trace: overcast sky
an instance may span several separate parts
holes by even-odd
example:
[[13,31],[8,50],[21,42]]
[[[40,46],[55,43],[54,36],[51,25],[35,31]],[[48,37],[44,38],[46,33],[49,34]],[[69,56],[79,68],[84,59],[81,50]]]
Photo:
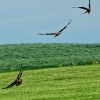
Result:
[[[85,11],[82,9],[77,8],[71,9],[71,7],[76,7],[81,6],[88,7],[88,0],[1,0],[0,3],[0,44],[4,44],[27,43],[100,43],[100,10],[100,0],[91,0],[91,6],[92,10],[89,16],[89,14],[79,15]],[[38,32],[43,33],[54,32],[58,31],[62,28],[68,23],[71,18],[73,20],[71,24],[64,30],[62,34],[55,38],[54,39],[52,35],[48,36],[37,35]]]

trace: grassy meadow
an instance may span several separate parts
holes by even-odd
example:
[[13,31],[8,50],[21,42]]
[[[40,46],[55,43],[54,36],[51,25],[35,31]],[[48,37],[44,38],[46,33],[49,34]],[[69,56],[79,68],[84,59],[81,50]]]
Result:
[[[1,90],[3,89],[0,89],[0,100],[100,100],[100,66],[99,64],[95,65],[96,64],[92,65],[74,66],[61,67],[55,68],[51,68],[32,70],[23,70],[23,76],[22,74],[23,84],[18,87],[14,86],[12,88]],[[13,82],[19,72],[20,71],[15,71],[17,72],[12,72],[0,73],[0,88],[6,87],[9,83]]]

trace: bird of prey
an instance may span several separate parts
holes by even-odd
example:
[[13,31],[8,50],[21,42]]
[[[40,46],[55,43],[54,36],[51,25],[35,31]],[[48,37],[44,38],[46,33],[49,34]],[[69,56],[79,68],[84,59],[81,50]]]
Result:
[[71,7],[74,8],[78,8],[86,10],[84,13],[80,14],[81,15],[86,13],[90,14],[91,10],[90,0],[89,1],[89,6],[88,4],[89,7],[88,8],[84,7]]
[[68,27],[67,26],[72,22],[72,18],[68,23],[67,25],[57,32],[49,33],[41,34],[43,33],[36,33],[39,35],[56,35],[53,37],[56,37],[61,34],[64,29]]
[[17,77],[14,82],[13,82],[9,85],[6,87],[1,89],[6,89],[11,87],[15,85],[18,86],[22,84],[22,79],[20,79],[22,74],[22,65],[19,73]]

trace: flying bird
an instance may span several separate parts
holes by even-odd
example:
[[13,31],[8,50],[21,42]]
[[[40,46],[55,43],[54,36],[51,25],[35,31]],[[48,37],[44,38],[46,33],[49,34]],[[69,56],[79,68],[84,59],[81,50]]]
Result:
[[53,37],[56,37],[61,34],[63,30],[67,28],[67,26],[72,22],[72,18],[68,23],[67,25],[57,32],[49,33],[41,34],[43,33],[36,33],[39,35],[56,35]]
[[22,74],[22,65],[19,73],[17,77],[14,82],[13,82],[9,85],[6,87],[1,89],[6,89],[11,87],[15,85],[16,86],[18,86],[22,84],[22,79],[20,79]]
[[84,7],[71,7],[74,8],[78,8],[86,10],[84,13],[80,14],[81,15],[86,13],[90,14],[91,10],[90,0],[89,1],[89,3],[88,8]]

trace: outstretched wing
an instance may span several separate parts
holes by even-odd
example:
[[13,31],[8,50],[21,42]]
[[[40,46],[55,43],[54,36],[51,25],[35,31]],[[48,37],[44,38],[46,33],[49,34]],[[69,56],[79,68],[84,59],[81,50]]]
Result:
[[71,7],[74,8],[78,8],[86,10],[88,10],[88,8],[84,7]]
[[21,63],[21,68],[19,73],[16,79],[17,80],[19,80],[21,78],[22,72],[22,65]]
[[84,7],[78,7],[78,8],[86,10],[88,10],[88,8]]
[[13,82],[9,85],[6,87],[1,89],[6,89],[11,87],[15,85],[16,83],[16,81]]
[[89,1],[89,9],[91,9],[90,0]]
[[45,34],[40,33],[37,33],[37,35],[43,35]]
[[66,26],[62,28],[59,32],[61,32],[66,28],[67,28],[68,25],[66,25]]
[[78,8],[86,10],[88,10],[88,8],[84,7],[76,7]]
[[38,35],[55,35],[57,33],[47,33],[41,34],[43,33],[38,33]]
[[72,21],[72,19],[71,19],[66,26],[62,28],[59,32],[62,32],[66,27],[67,29],[67,27]]
[[55,35],[57,33],[45,33],[45,35]]

